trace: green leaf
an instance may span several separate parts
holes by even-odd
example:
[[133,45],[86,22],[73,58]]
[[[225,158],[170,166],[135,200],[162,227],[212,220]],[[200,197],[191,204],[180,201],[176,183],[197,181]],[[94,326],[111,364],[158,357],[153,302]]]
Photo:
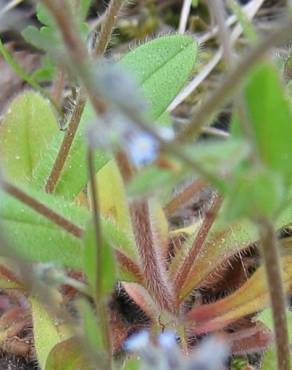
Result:
[[273,64],[265,62],[255,68],[248,77],[245,89],[246,106],[249,120],[251,124],[255,139],[258,154],[261,160],[269,169],[277,171],[287,179],[291,180],[292,172],[291,160],[292,160],[291,142],[292,136],[292,115],[290,107],[276,67]]
[[6,114],[0,127],[0,157],[3,168],[7,177],[11,180],[25,182],[33,182],[33,178],[32,174],[39,161],[47,155],[47,147],[52,138],[58,130],[55,116],[48,101],[38,94],[33,92],[26,92],[15,99],[10,106]]
[[[0,195],[0,222],[5,236],[13,247],[12,249],[6,249],[2,248],[1,255],[11,257],[17,256],[29,261],[42,262],[54,262],[65,266],[82,270],[84,265],[83,262],[83,256],[82,241],[64,230],[46,218],[27,206],[1,190]],[[34,190],[25,188],[25,192],[59,214],[63,216],[79,227],[84,229],[90,218],[90,213],[85,207],[79,207],[75,204],[58,197]],[[137,262],[137,253],[134,242],[126,236],[127,235],[108,219],[102,219],[102,225],[103,235],[107,242],[115,248],[121,251],[127,256]]]
[[45,6],[40,3],[38,3],[36,7],[36,14],[37,18],[42,24],[55,28],[56,24],[54,18],[52,17],[50,13]]
[[[1,249],[1,255],[12,257],[17,256],[29,261],[46,262],[51,261],[66,266],[79,269],[83,267],[83,257],[82,244],[81,240],[68,233],[52,222],[32,209],[1,190],[0,197],[0,222],[5,236],[12,246],[11,250]],[[79,207],[74,204],[41,192],[25,189],[26,193],[40,201],[75,224],[84,227],[90,216],[88,210],[82,207]]]
[[56,51],[56,47],[59,47],[60,41],[60,40],[57,34],[51,31],[51,28],[46,26],[42,27],[39,30],[37,27],[33,26],[29,26],[23,30],[22,33],[23,38],[29,43],[41,50],[47,51],[52,50],[53,46]]
[[126,361],[126,362],[123,369],[126,370],[137,370],[141,369],[141,359],[135,356],[136,357],[132,357]]
[[91,0],[82,0],[80,1],[79,2],[79,7],[78,11],[80,20],[82,21],[86,20],[86,18],[88,14],[91,4]]
[[51,98],[49,94],[46,89],[39,85],[32,75],[28,74],[26,71],[18,62],[9,51],[5,46],[0,39],[0,52],[3,56],[6,61],[18,76],[26,82],[32,87],[36,90],[38,91],[44,96],[50,100]]
[[[97,249],[95,237],[95,230],[91,222],[87,227],[84,239],[84,270],[86,274],[88,281],[92,291],[92,296],[95,297],[97,290],[96,282],[98,273],[99,274],[97,266]],[[116,263],[114,255],[111,246],[105,238],[104,239],[102,234],[103,245],[99,247],[101,248],[102,270],[101,295],[107,296],[111,292],[116,281]]]
[[[265,352],[264,357],[262,363],[261,370],[274,370],[278,368],[277,361],[276,350],[273,346],[273,348],[271,348]],[[292,363],[292,355],[291,353],[290,359],[290,363]]]
[[51,81],[55,75],[56,69],[52,61],[51,60],[48,55],[47,55],[42,58],[42,63],[41,68],[40,68],[34,72],[32,76],[36,81],[41,82],[47,81]]
[[86,355],[76,338],[70,338],[55,345],[55,346],[50,353],[47,359],[45,370],[93,370],[93,368],[90,364],[89,360]]
[[[72,200],[81,192],[86,185],[88,180],[88,173],[86,157],[87,151],[85,140],[85,133],[87,124],[92,121],[94,114],[93,110],[89,104],[87,104],[83,113],[79,127],[71,147],[69,155],[66,161],[55,189],[54,194],[61,195],[66,198]],[[38,167],[34,170],[34,183],[37,188],[44,188],[49,175],[57,156],[65,134],[64,132],[59,131],[55,136],[47,149],[46,157],[40,162]],[[110,159],[107,153],[100,151],[96,151],[94,157],[95,170],[96,172],[104,166],[108,161]]]
[[46,362],[49,355],[52,349],[59,343],[63,340],[67,338],[68,333],[62,332],[60,328],[56,325],[54,320],[48,312],[40,302],[35,298],[31,296],[30,300],[32,311],[34,343],[34,346],[39,364],[41,369],[45,369]]
[[274,216],[281,206],[284,199],[284,186],[281,175],[280,177],[278,173],[261,169],[251,169],[247,168],[239,173],[231,187],[227,193],[227,200],[228,204],[225,212],[227,219],[232,220],[242,217],[249,217],[253,219],[260,217],[263,215],[270,217]]
[[120,64],[126,68],[133,76],[142,89],[145,98],[149,105],[149,117],[155,120],[159,118],[165,111],[175,97],[184,86],[190,76],[196,60],[198,48],[197,43],[192,37],[181,35],[172,35],[157,38],[133,50],[121,59]]

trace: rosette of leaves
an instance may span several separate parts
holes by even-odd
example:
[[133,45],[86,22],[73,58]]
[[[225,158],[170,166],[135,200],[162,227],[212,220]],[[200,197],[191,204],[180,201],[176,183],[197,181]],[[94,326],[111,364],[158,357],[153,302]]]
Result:
[[[255,313],[269,306],[269,288],[265,279],[264,269],[254,263],[258,238],[257,229],[251,220],[259,214],[267,214],[272,217],[276,228],[280,229],[290,224],[292,219],[291,208],[282,206],[289,192],[290,155],[286,159],[288,140],[291,136],[291,112],[275,69],[269,64],[265,64],[251,74],[246,87],[247,100],[258,139],[257,144],[265,165],[258,172],[251,164],[249,147],[240,133],[227,140],[182,145],[182,150],[196,165],[198,171],[177,156],[160,154],[153,163],[138,170],[132,163],[127,174],[120,153],[109,154],[102,150],[96,151],[94,160],[101,218],[102,254],[96,250],[94,228],[90,215],[92,189],[88,186],[85,132],[87,123],[93,118],[91,106],[87,105],[69,155],[53,194],[46,194],[44,188],[57,154],[64,133],[58,131],[56,119],[49,103],[36,93],[27,92],[17,97],[10,107],[0,128],[0,158],[5,178],[0,206],[1,229],[9,248],[2,248],[1,287],[9,289],[18,289],[26,293],[18,296],[17,313],[13,304],[7,304],[6,314],[2,316],[2,347],[25,355],[32,352],[25,335],[30,311],[23,302],[25,294],[30,298],[33,326],[34,346],[40,367],[44,369],[90,369],[93,363],[105,368],[111,363],[107,354],[118,354],[129,334],[146,328],[156,333],[169,328],[176,332],[185,351],[196,344],[202,335],[219,331],[225,332],[233,354],[266,349],[273,337],[267,329],[253,320]],[[156,39],[132,51],[121,60],[121,64],[134,75],[149,105],[149,115],[153,122],[157,122],[190,76],[197,53],[197,45],[191,37],[174,35]],[[207,180],[221,192],[215,192],[207,210],[201,219],[185,228],[170,227],[168,220],[206,185]],[[291,257],[289,249],[282,257],[283,277],[286,290],[291,290]],[[42,270],[46,262],[53,263],[49,274],[41,274],[42,280],[50,282],[45,289],[38,286],[39,275],[31,274],[27,266],[38,265]],[[120,290],[135,308],[137,317],[123,317],[124,299],[116,292],[111,296],[117,280]],[[254,103],[253,94],[260,95],[269,112],[265,117]],[[169,195],[171,188],[195,176],[198,176],[176,195]],[[9,264],[13,260],[21,261],[22,275],[10,269]],[[276,110],[282,111],[278,124],[283,128],[272,131]],[[264,135],[273,135],[272,149],[267,149]],[[105,313],[99,306],[108,302],[108,308]],[[243,177],[249,179],[246,186],[241,187]],[[62,290],[53,286],[52,281],[62,285]],[[99,281],[99,266],[103,266],[103,273]],[[65,305],[69,308],[65,315],[63,311]],[[265,122],[265,131],[259,122]],[[18,342],[11,341],[16,335]]]

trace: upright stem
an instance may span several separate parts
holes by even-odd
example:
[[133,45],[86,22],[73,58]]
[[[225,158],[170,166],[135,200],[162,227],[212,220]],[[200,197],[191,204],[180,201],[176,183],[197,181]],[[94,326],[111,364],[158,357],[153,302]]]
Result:
[[[144,281],[149,291],[159,303],[162,309],[174,310],[174,298],[171,286],[167,280],[166,272],[163,262],[160,257],[156,246],[157,242],[153,233],[150,214],[149,205],[147,200],[139,200],[133,202],[130,207],[131,217],[134,233],[143,271]],[[123,180],[127,184],[131,180],[135,172],[135,169],[130,162],[124,152],[121,151],[116,154],[116,160],[122,176]]]
[[118,19],[118,15],[124,3],[124,0],[111,0],[108,7],[106,11],[105,19],[102,24],[100,32],[97,38],[97,41],[95,45],[94,50],[96,56],[102,56],[105,52],[110,41],[113,29],[115,28]]
[[276,236],[273,226],[265,217],[259,222],[259,230],[261,239],[262,255],[264,261],[266,272],[269,289],[271,303],[273,316],[273,320],[276,344],[278,368],[278,370],[290,370],[290,355],[287,320],[286,317],[286,310],[287,306],[281,274],[281,268]]
[[[51,193],[54,191],[63,169],[79,125],[82,114],[86,103],[86,99],[82,90],[82,88],[78,94],[76,105],[72,114],[68,129],[65,135],[60,149],[55,162],[48,179],[45,188],[46,192]],[[118,18],[118,14],[123,4],[124,0],[112,0],[106,12],[106,16],[101,28],[100,34],[93,48],[95,56],[102,56],[106,49],[111,38],[112,32],[116,24]],[[64,32],[64,39],[66,35],[67,46],[70,46],[69,42],[71,42],[71,53],[74,49],[78,49],[81,55],[86,55],[86,51],[78,39],[74,35],[74,29],[64,18],[61,11],[59,11],[59,21],[62,24]],[[57,5],[52,1],[43,1],[50,10],[55,13],[57,9]],[[78,55],[76,55],[76,61],[80,61]],[[92,50],[90,50],[90,54],[92,55]],[[71,27],[71,30],[67,29]]]
[[166,272],[163,263],[159,257],[156,247],[157,242],[154,237],[151,224],[148,201],[143,200],[135,201],[131,208],[131,213],[136,242],[141,260],[142,263],[145,282],[149,291],[155,298],[160,305],[162,309],[166,309],[172,312],[174,311],[174,298],[166,276]]
[[107,368],[110,369],[112,368],[112,353],[110,333],[109,322],[106,304],[102,295],[103,262],[103,249],[102,230],[101,225],[99,203],[97,182],[96,184],[95,177],[94,162],[93,158],[94,154],[90,146],[88,149],[87,156],[89,179],[91,190],[92,210],[92,214],[95,236],[96,258],[97,273],[96,274],[96,293],[94,298],[98,315],[100,319],[103,335],[104,341],[105,346],[107,350]]
[[84,110],[85,104],[85,99],[83,95],[79,95],[74,111],[73,111],[69,125],[60,148],[56,159],[48,179],[45,187],[45,191],[49,193],[53,193],[55,189],[63,169],[71,147],[78,128],[81,117]]

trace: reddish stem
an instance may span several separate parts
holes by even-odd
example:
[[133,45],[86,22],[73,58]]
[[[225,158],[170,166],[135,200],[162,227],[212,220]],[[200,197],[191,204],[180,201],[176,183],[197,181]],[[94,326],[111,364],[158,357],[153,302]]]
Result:
[[175,282],[175,290],[180,300],[179,294],[186,281],[188,277],[194,262],[196,259],[202,248],[210,230],[213,224],[216,219],[217,215],[223,200],[223,197],[217,194],[210,208],[207,212],[205,218],[203,222],[192,246],[189,252],[177,274]]

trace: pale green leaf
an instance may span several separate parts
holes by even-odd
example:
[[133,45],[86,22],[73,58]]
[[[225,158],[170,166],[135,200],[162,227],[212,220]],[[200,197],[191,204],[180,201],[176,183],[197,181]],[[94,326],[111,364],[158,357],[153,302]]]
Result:
[[55,346],[50,353],[47,359],[45,370],[94,370],[94,368],[91,364],[89,359],[88,359],[84,350],[76,338],[70,338],[55,345]]
[[67,333],[62,332],[55,323],[54,319],[45,308],[42,303],[39,302],[37,298],[31,297],[30,301],[32,309],[32,313],[34,342],[34,346],[36,353],[39,365],[41,369],[45,369],[46,362],[49,355],[52,349],[59,343],[67,338]]
[[189,77],[196,61],[198,48],[196,40],[190,36],[180,35],[172,35],[157,38],[133,50],[121,59],[120,64],[126,68],[133,76],[140,86],[146,101],[149,105],[149,117],[154,120],[159,118],[179,92],[183,88]]
[[0,162],[3,167],[6,176],[13,181],[32,182],[33,180],[32,174],[39,161],[47,154],[47,148],[49,143],[58,130],[55,116],[49,102],[37,93],[31,92],[26,92],[19,96],[13,101],[4,117],[3,122],[0,127]]

